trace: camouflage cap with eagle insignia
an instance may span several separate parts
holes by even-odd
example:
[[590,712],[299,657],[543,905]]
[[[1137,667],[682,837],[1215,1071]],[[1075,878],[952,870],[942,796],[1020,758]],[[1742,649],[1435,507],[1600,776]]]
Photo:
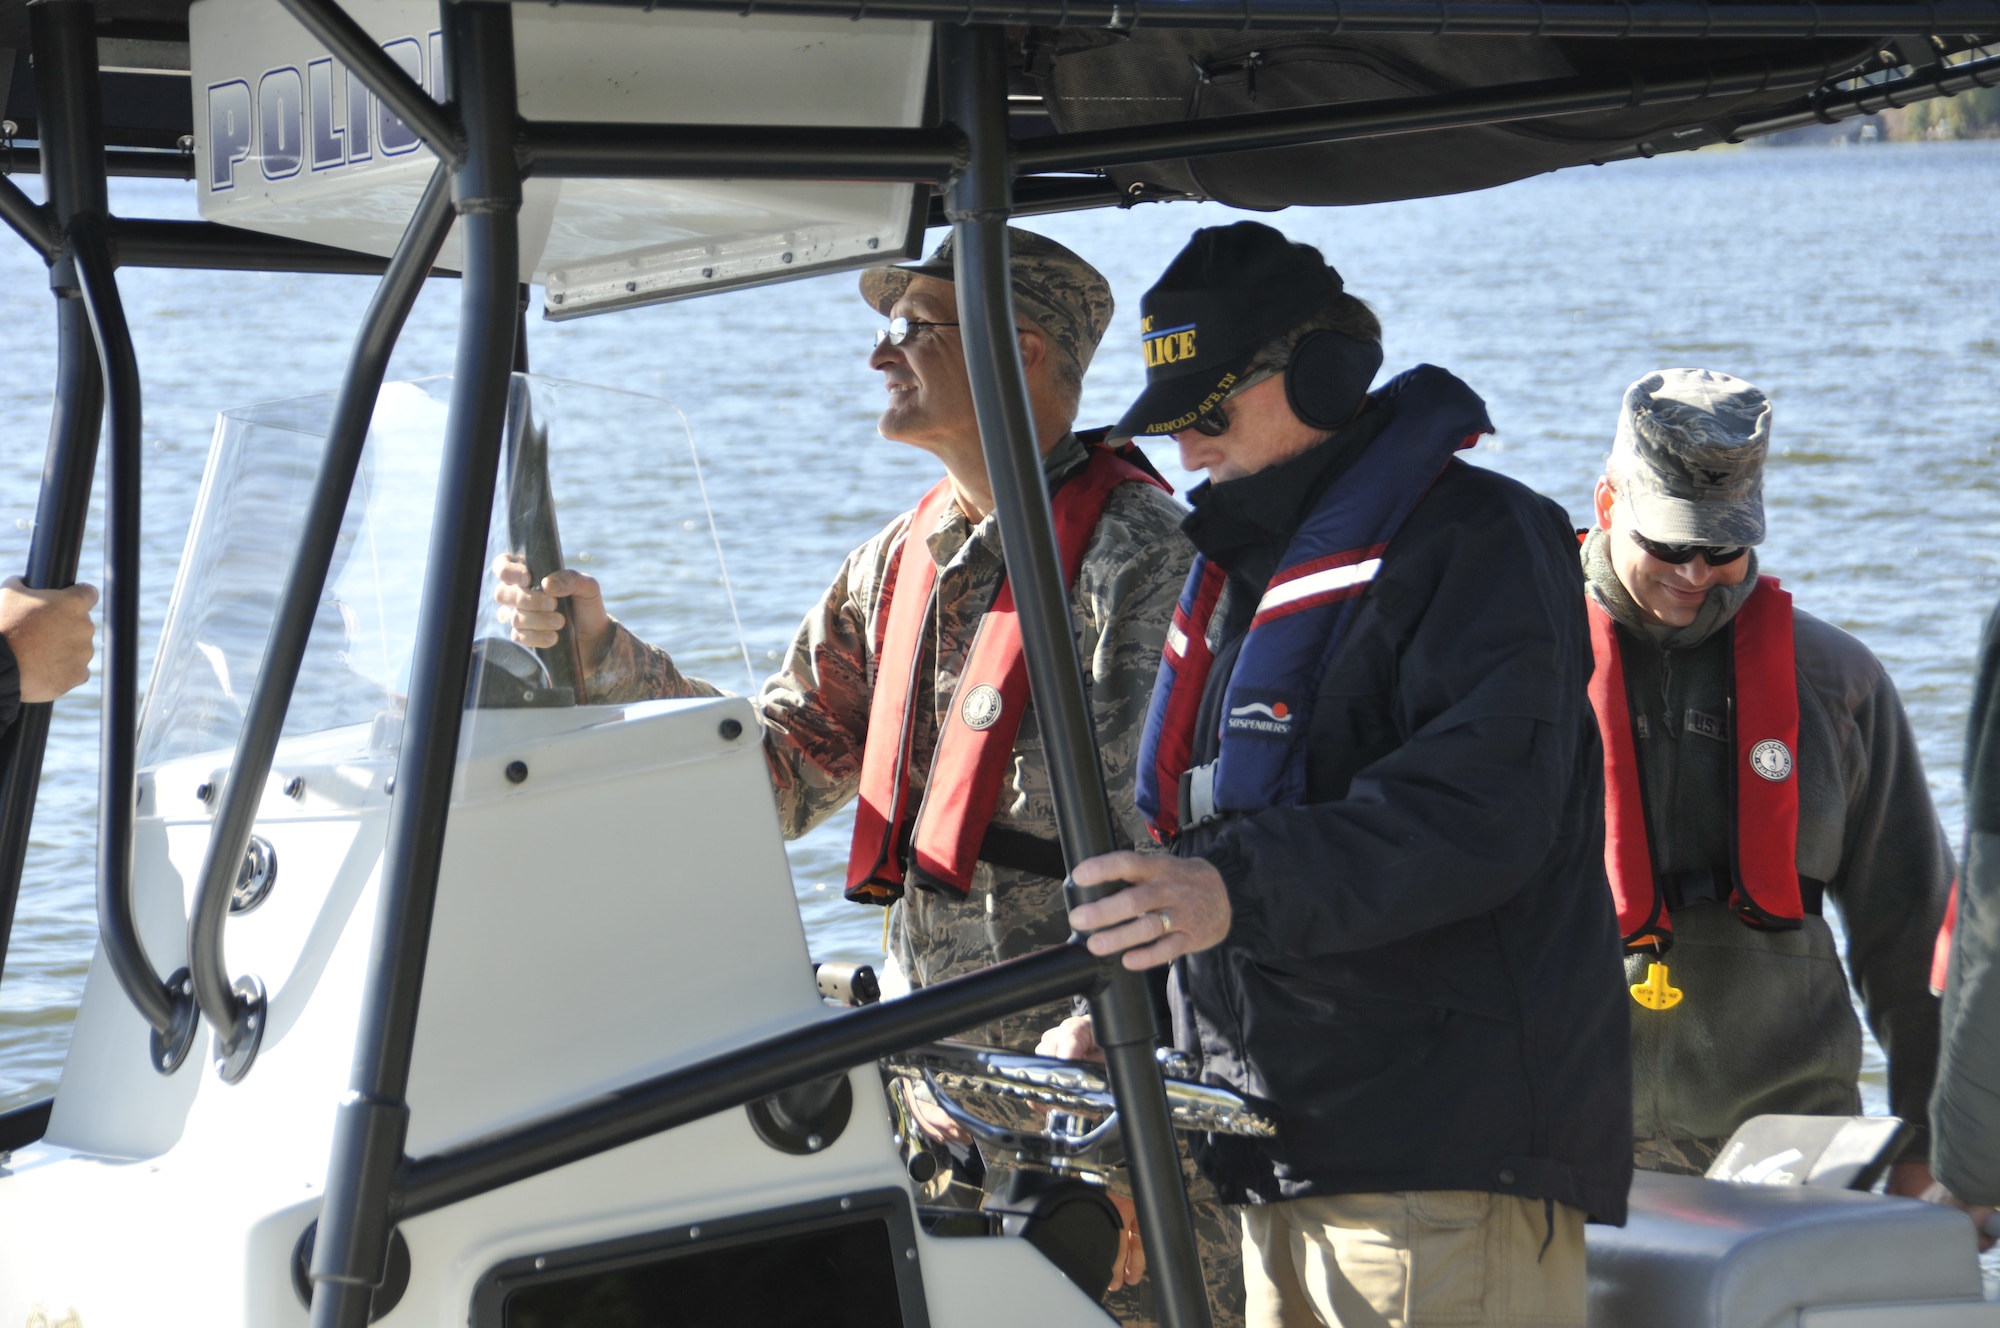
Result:
[[1658,543],[1721,546],[1759,545],[1766,538],[1761,480],[1770,440],[1771,406],[1759,388],[1732,376],[1696,368],[1654,370],[1625,392],[1609,469],[1620,499],[1641,535]]
[[[1033,232],[1010,226],[1008,230],[1012,292],[1017,314],[1027,318],[1071,354],[1080,369],[1087,369],[1113,315],[1114,305],[1110,284],[1094,267],[1063,245]],[[860,294],[869,305],[886,316],[916,275],[951,282],[955,280],[953,237],[948,236],[929,257],[917,263],[869,268],[860,275]]]

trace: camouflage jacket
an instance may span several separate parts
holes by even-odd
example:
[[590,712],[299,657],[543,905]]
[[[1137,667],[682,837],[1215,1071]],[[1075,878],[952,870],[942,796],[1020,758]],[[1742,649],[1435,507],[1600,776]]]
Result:
[[[755,697],[782,828],[796,838],[832,815],[857,795],[877,662],[889,615],[883,588],[909,535],[913,513],[906,512],[849,555],[825,595],[804,618],[781,666]],[[1125,484],[1115,488],[1089,544],[1072,595],[1074,623],[1115,823],[1123,842],[1149,847],[1153,843],[1133,801],[1136,752],[1166,631],[1193,553],[1179,527],[1185,508],[1151,485]],[[981,861],[965,899],[914,889],[895,905],[891,925],[893,955],[914,986],[933,983],[1061,942],[1068,934],[1058,881]],[[934,532],[922,532],[938,570],[936,615],[922,647],[911,764],[912,792],[919,792],[977,629],[1005,577],[997,521],[990,513],[975,525],[953,504]],[[640,641],[620,625],[590,676],[592,698],[606,703],[721,694],[720,689],[679,672],[665,651]],[[1051,840],[1058,831],[1035,710],[1025,713],[992,823]],[[1017,1016],[973,1035],[983,1040],[1031,1049],[1040,1032],[1069,1012],[1067,1007]],[[1086,461],[1085,445],[1070,435],[1044,458],[1052,484]]]

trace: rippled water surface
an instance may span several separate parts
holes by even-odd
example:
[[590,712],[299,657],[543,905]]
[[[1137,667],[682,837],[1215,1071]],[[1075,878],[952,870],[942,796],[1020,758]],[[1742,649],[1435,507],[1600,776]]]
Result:
[[[2000,311],[1989,266],[2000,245],[2000,143],[1711,152],[1560,173],[1477,195],[1270,218],[1296,238],[1318,243],[1384,320],[1390,369],[1426,360],[1453,369],[1486,397],[1500,432],[1474,455],[1557,498],[1581,519],[1626,384],[1651,367],[1694,364],[1746,376],[1771,394],[1776,413],[1766,570],[1783,578],[1804,607],[1858,634],[1886,663],[1910,708],[1941,814],[1956,841],[1961,812],[1957,766],[1979,621],[2000,594],[2000,511],[1993,460],[2000,443]],[[881,385],[863,363],[878,317],[855,298],[853,277],[834,277],[529,330],[536,371],[666,397],[685,413],[703,460],[752,659],[768,667],[847,552],[912,502],[938,474],[930,459],[874,435]],[[121,276],[146,380],[146,652],[157,635],[219,409],[334,388],[372,279],[128,271]],[[53,1089],[94,938],[92,866],[97,697],[93,684],[59,703],[26,879],[0,993],[0,1108]],[[655,571],[662,520],[635,498],[651,468],[680,467],[686,448],[675,419],[653,436],[605,438],[556,477],[569,551],[605,582],[616,613],[724,687],[744,686],[743,660],[726,614],[689,624]],[[0,324],[9,330],[0,399],[0,568],[23,566],[47,427],[53,320],[41,265],[7,236],[0,246]],[[1123,308],[1086,385],[1086,422],[1111,420],[1138,388],[1137,298],[1195,227],[1235,218],[1219,207],[1153,206],[1030,222],[1091,258],[1111,279]],[[878,956],[880,913],[840,902],[845,816],[793,847],[796,888],[818,958]],[[419,303],[391,374],[407,379],[451,370],[457,286],[437,280]],[[190,216],[186,186],[127,181],[113,195],[126,215]],[[682,492],[669,525],[682,539],[695,522]],[[94,527],[83,573],[94,580],[101,559]]]

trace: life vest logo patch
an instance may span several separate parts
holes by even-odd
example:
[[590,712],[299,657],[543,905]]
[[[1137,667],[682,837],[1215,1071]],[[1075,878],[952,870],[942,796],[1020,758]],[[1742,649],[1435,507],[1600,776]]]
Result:
[[1003,697],[993,685],[981,684],[971,689],[966,695],[961,707],[961,718],[969,728],[980,731],[986,730],[998,721],[1004,708]]
[[1229,708],[1226,721],[1227,730],[1251,736],[1289,740],[1293,734],[1297,717],[1297,711],[1283,699],[1258,700],[1245,698],[1243,702]]
[[1794,764],[1793,755],[1783,741],[1768,739],[1759,742],[1752,748],[1749,757],[1750,765],[1756,774],[1770,782],[1782,782],[1790,777]]

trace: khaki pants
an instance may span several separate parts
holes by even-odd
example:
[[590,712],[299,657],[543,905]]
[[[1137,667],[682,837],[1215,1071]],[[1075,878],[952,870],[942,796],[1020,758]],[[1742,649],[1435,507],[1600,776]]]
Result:
[[1582,1212],[1562,1204],[1553,1204],[1553,1237],[1544,1201],[1475,1191],[1420,1191],[1319,1197],[1242,1208],[1246,1318],[1249,1328],[1436,1328],[1448,1325],[1507,1325],[1522,1328],[1583,1328],[1587,1295]]

